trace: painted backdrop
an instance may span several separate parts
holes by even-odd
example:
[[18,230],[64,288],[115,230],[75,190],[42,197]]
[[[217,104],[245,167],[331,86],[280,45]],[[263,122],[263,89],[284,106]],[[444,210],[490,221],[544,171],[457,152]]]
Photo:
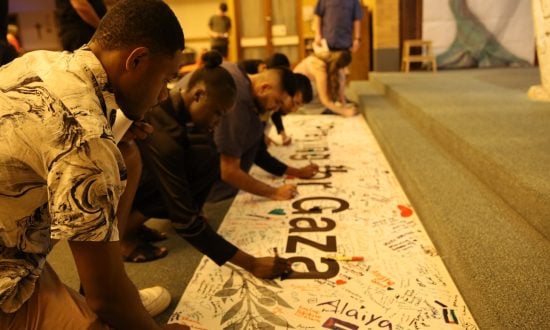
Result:
[[532,0],[532,5],[534,22],[536,34],[536,43],[541,80],[542,84],[540,85],[533,86],[529,89],[528,94],[531,99],[546,101],[550,101],[550,0]]
[[432,40],[439,68],[459,68],[513,66],[526,66],[533,63],[535,54],[533,21],[531,7],[531,0],[423,0],[423,39]]

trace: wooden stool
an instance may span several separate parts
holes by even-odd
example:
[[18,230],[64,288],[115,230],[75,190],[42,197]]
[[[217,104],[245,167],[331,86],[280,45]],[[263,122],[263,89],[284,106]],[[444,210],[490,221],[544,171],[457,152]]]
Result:
[[[437,66],[435,58],[432,52],[432,45],[431,41],[419,40],[405,40],[403,44],[402,62],[401,71],[408,72],[410,71],[410,63],[416,62],[425,63],[430,63],[432,71],[437,72]],[[410,55],[411,48],[415,47],[421,47],[421,55]]]

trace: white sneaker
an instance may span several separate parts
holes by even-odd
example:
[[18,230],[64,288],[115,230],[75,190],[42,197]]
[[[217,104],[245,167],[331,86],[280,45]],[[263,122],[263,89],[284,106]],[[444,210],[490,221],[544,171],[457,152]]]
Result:
[[171,301],[171,296],[167,289],[159,286],[139,290],[140,297],[143,304],[148,313],[153,317],[154,317],[163,312],[169,305]]

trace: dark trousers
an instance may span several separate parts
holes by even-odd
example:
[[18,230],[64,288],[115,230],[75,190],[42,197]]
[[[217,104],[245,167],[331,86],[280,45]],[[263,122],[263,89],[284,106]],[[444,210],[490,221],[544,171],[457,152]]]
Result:
[[214,50],[218,51],[223,57],[227,57],[228,55],[228,46],[229,42],[227,38],[213,38],[215,39],[211,39],[211,49]]
[[134,202],[134,207],[145,215],[150,217],[167,218],[173,221],[186,223],[199,214],[212,186],[219,178],[219,159],[217,151],[209,138],[194,138],[187,144],[182,145],[168,133],[158,129],[145,141],[139,141],[140,149],[143,161],[143,175]]

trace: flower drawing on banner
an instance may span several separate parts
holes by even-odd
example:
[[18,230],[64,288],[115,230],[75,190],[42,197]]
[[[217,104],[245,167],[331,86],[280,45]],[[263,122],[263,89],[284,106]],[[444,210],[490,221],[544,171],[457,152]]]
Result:
[[238,269],[228,265],[232,270],[231,275],[220,290],[215,293],[215,297],[220,297],[224,303],[231,298],[238,301],[224,313],[219,324],[224,326],[223,330],[256,329],[273,330],[278,326],[287,329],[295,328],[287,322],[287,320],[280,316],[275,314],[268,309],[278,306],[289,308],[293,308],[274,291],[267,286],[277,289],[282,289],[275,281],[261,280],[256,279],[244,274]]

